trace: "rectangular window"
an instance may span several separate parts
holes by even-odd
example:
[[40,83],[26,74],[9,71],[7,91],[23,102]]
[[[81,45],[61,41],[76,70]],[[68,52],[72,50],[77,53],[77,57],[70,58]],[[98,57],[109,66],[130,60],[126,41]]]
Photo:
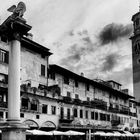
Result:
[[8,118],[8,112],[6,112],[6,118]]
[[67,97],[71,97],[71,93],[69,92],[67,92]]
[[68,107],[67,112],[67,119],[70,119],[70,109]]
[[74,110],[74,117],[78,117],[77,109],[75,107]]
[[45,65],[42,65],[41,63],[41,76],[45,76]]
[[89,84],[86,85],[86,90],[89,91]]
[[0,112],[0,119],[3,118],[3,112]]
[[51,71],[48,69],[48,77],[51,79],[55,80],[55,73]]
[[75,94],[75,99],[79,99],[79,95],[77,94]]
[[134,102],[133,107],[134,108],[136,108],[136,104]]
[[43,104],[42,107],[42,113],[48,114],[47,113],[48,109],[48,105]]
[[28,99],[26,98],[22,98],[21,103],[21,105],[22,109],[28,109]]
[[39,119],[40,117],[40,115],[36,115],[36,119]]
[[62,120],[64,117],[64,108],[62,106],[60,110],[60,116]]
[[31,110],[37,111],[37,101],[36,100],[32,100],[31,105]]
[[107,121],[110,121],[110,116],[111,115],[107,114]]
[[90,101],[90,99],[91,98],[87,97],[87,101]]
[[8,63],[9,55],[10,54],[6,51],[0,49],[0,62]]
[[51,106],[51,110],[53,116],[54,115],[56,114],[56,106]]
[[80,86],[78,84],[78,82],[79,81],[75,80],[75,87],[76,87]]
[[88,119],[88,111],[86,109],[85,114],[85,118]]
[[95,120],[94,119],[94,112],[92,110],[91,115],[91,119]]
[[80,118],[83,118],[83,110],[80,110]]
[[20,113],[20,117],[23,118],[24,118],[24,113]]
[[69,78],[68,77],[64,77],[64,84],[70,85],[69,84]]
[[98,120],[98,112],[95,112],[95,120]]

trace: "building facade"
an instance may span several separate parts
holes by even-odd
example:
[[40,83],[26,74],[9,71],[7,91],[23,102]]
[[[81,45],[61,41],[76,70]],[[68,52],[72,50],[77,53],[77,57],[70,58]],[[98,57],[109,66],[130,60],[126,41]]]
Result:
[[[40,129],[48,131],[53,129],[64,130],[68,130],[73,129],[75,130],[86,131],[90,129],[94,131],[99,129],[106,130],[125,130],[134,131],[138,130],[139,126],[139,104],[135,101],[133,96],[129,95],[128,90],[126,89],[122,89],[122,85],[113,80],[105,81],[98,79],[93,80],[86,78],[83,74],[79,75],[71,71],[57,65],[49,64],[49,57],[52,53],[45,47],[35,42],[29,37],[21,37],[21,66],[20,70],[21,74],[20,84],[21,86],[21,122],[22,122],[28,125],[30,129]],[[7,117],[8,108],[7,110],[8,89],[8,67],[9,45],[7,40],[2,35],[0,38],[0,121],[5,121]],[[132,42],[135,41],[136,37],[132,37]],[[135,15],[133,19],[135,22]]]
[[136,14],[132,16],[133,25],[134,31],[132,37],[130,38],[132,42],[132,58],[133,74],[133,84],[134,96],[137,97],[135,98],[139,100],[140,98],[140,12],[136,13]]

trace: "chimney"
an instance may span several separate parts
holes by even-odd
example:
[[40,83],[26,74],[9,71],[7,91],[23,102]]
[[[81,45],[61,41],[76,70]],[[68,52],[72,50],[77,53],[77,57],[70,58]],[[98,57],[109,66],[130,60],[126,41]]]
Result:
[[31,40],[33,40],[33,34],[32,33],[28,33],[26,37]]
[[84,73],[82,72],[81,71],[81,76],[84,77]]

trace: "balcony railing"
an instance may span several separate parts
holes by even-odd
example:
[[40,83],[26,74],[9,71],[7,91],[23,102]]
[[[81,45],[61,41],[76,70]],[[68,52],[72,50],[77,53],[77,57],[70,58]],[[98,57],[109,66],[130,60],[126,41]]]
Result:
[[107,110],[107,103],[104,101],[97,99],[95,99],[91,101],[91,106],[95,108],[103,110]]
[[83,101],[82,103],[84,106],[91,107],[91,102],[89,101]]
[[74,116],[70,115],[69,117],[69,115],[63,116],[61,115],[59,120],[61,124],[62,123],[69,123],[73,121],[74,120]]
[[82,103],[83,102],[79,99],[75,99],[74,98],[73,103],[77,105],[81,105]]
[[0,102],[0,107],[5,108],[9,107],[8,106],[7,102]]
[[67,103],[72,103],[72,98],[70,97],[64,96],[63,99],[64,102]]
[[117,108],[109,107],[109,109],[107,109],[111,112],[118,113],[121,111]]
[[119,119],[117,120],[111,120],[111,122],[112,126],[116,126],[120,124],[120,120]]

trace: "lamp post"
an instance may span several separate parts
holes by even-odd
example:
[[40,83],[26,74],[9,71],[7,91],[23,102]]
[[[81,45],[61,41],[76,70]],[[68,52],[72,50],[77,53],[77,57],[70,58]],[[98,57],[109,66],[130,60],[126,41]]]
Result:
[[13,12],[13,14],[6,19],[0,26],[0,36],[6,36],[9,42],[10,51],[9,52],[9,59],[8,78],[8,117],[7,121],[0,124],[0,128],[2,129],[2,140],[25,140],[26,138],[25,130],[28,128],[23,124],[20,121],[20,51],[21,45],[20,41],[23,35],[27,35],[28,32],[31,28],[31,26],[27,25],[25,19],[22,18],[23,14],[25,11],[25,4],[22,2],[20,2]]

